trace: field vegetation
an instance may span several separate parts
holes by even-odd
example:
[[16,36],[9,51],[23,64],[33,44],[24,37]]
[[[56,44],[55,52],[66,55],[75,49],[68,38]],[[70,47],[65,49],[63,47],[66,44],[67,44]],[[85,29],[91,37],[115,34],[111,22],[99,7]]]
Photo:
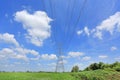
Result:
[[31,71],[23,72],[0,72],[0,80],[120,80],[120,62],[116,62],[112,64],[107,64],[100,62],[98,63],[94,63],[89,66],[85,69],[83,70],[79,70],[79,67],[77,65],[72,68],[71,72],[58,73],[54,72],[29,72]]

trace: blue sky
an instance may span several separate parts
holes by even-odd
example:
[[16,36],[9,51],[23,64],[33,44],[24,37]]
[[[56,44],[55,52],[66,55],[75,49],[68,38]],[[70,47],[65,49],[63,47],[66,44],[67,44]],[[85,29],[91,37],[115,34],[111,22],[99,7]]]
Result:
[[[120,43],[119,45],[120,37],[120,1],[118,0],[86,0],[85,4],[83,4],[85,0],[35,0],[13,0],[9,1],[7,0],[3,0],[5,1],[0,1],[0,70],[3,71],[3,70],[10,71],[24,71],[28,70],[33,71],[54,71],[58,57],[57,58],[58,52],[58,47],[61,46],[63,54],[64,61],[63,62],[65,66],[65,71],[70,71],[72,67],[72,66],[77,65],[82,69],[83,69],[93,62],[99,62],[101,61],[107,63],[112,63],[116,61],[120,61]],[[82,6],[83,8],[81,12],[81,10]]]

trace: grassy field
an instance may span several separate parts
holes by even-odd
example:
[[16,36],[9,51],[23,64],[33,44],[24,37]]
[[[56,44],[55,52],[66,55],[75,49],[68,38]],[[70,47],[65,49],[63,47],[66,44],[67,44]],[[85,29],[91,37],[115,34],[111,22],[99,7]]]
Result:
[[74,80],[120,80],[120,72],[107,71],[101,70],[97,70],[95,71],[85,71],[78,73],[70,74],[77,79]]
[[76,73],[7,73],[9,72],[5,73],[0,73],[0,80],[120,80],[120,74],[119,72],[107,71],[99,70],[95,70],[97,71],[87,71]]

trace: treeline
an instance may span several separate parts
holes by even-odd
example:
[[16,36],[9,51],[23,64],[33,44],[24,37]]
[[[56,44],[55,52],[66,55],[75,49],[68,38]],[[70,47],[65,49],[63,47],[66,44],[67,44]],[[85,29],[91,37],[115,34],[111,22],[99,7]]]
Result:
[[10,72],[15,73],[53,73],[53,72],[41,71],[0,71],[0,73],[7,73],[9,72],[12,73]]
[[[108,64],[101,62],[97,63],[94,63],[90,65],[82,71],[91,71],[100,69],[103,70],[116,71],[120,72],[120,62],[116,62],[112,64]],[[74,66],[71,71],[72,72],[80,72],[81,70],[80,71],[78,66]]]

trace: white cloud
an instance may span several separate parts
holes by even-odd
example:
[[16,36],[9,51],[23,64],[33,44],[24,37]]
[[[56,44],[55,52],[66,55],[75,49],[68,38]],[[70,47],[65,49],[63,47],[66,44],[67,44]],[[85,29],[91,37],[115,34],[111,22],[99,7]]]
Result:
[[81,30],[77,31],[77,35],[81,35],[83,32],[84,31]]
[[51,55],[46,54],[42,54],[41,57],[43,60],[56,60],[57,58],[58,57],[54,54],[49,54]]
[[71,57],[78,57],[84,55],[84,53],[82,52],[70,52],[67,54]]
[[16,40],[13,34],[5,33],[4,34],[0,34],[0,42],[4,43],[2,42],[12,44],[16,46],[19,46],[19,44]]
[[50,66],[54,66],[55,68],[56,64],[57,63],[50,63],[46,65]]
[[78,66],[80,70],[84,69],[84,65],[83,64],[78,62],[78,63],[73,64],[72,68],[74,66]]
[[18,55],[14,55],[16,56],[14,58],[22,60],[28,61],[28,57],[25,55],[20,55],[22,54]]
[[106,55],[99,55],[101,56],[97,56],[102,59],[108,58],[108,56]]
[[96,38],[102,39],[102,35],[103,36],[101,31],[97,31],[94,35],[94,37],[98,37]]
[[81,59],[86,61],[91,59],[91,57],[90,56],[86,56]]
[[30,60],[36,61],[40,60],[40,55],[36,56],[38,57],[30,58]]
[[13,34],[5,33],[4,34],[0,34],[0,41],[1,43],[5,43],[6,45],[11,44],[16,45],[14,46],[10,46],[10,49],[9,47],[5,48],[2,48],[0,51],[0,58],[5,59],[17,59],[24,60],[28,60],[28,59],[27,55],[30,54],[34,57],[35,57],[39,56],[39,52],[38,52],[34,50],[27,49],[20,46],[20,45],[16,40]]
[[111,51],[113,51],[117,50],[117,47],[116,46],[112,46],[111,49]]
[[31,54],[35,56],[38,56],[39,54],[40,53],[34,50],[27,49],[25,48],[20,47],[18,48],[13,49],[16,51],[14,52],[25,54]]
[[65,64],[69,62],[66,60],[61,61],[63,60],[59,61],[60,64]]
[[95,31],[94,36],[100,38],[98,39],[102,39],[103,33],[104,31],[108,32],[112,35],[114,31],[119,32],[120,32],[120,12],[116,12],[116,13],[103,21],[102,22],[101,24],[96,27]]
[[120,56],[118,57],[117,57],[114,59],[120,61]]
[[39,56],[39,53],[37,51],[33,50],[27,49],[21,47],[17,48],[19,47],[15,48],[4,48],[1,50],[0,51],[0,56],[4,56],[4,58],[9,59],[16,59],[28,61],[29,59],[29,57],[27,57],[27,54],[32,54],[34,58],[35,57]]
[[15,56],[14,51],[12,49],[8,48],[2,48],[4,49],[0,50],[0,55],[3,56],[5,57],[3,58],[7,58]]
[[88,28],[89,27],[84,27],[84,31],[87,36],[91,35],[90,34],[90,32]]
[[90,34],[90,29],[89,31],[88,27],[84,27],[84,29],[83,30],[79,30],[77,31],[77,35],[82,35],[80,34],[85,33],[88,37]]
[[25,10],[21,11],[19,11],[15,13],[15,20],[22,23],[25,30],[27,30],[26,38],[30,40],[31,43],[37,46],[42,46],[43,45],[43,41],[48,38],[50,37],[51,33],[51,26],[49,24],[52,20],[52,19],[48,17],[48,16],[45,12],[41,11],[36,11],[32,14],[29,13]]
[[84,29],[80,31],[84,31],[82,33],[80,32],[77,33],[82,34],[84,32],[86,34],[88,35],[86,36],[93,35],[91,36],[96,37],[100,39],[103,39],[103,35],[105,35],[102,33],[109,32],[112,36],[114,32],[120,32],[120,12],[116,12],[115,14],[104,20],[99,24],[101,25],[99,25],[92,29],[93,30],[88,29],[88,27],[84,27]]
[[6,57],[4,55],[0,55],[0,59],[4,59]]

